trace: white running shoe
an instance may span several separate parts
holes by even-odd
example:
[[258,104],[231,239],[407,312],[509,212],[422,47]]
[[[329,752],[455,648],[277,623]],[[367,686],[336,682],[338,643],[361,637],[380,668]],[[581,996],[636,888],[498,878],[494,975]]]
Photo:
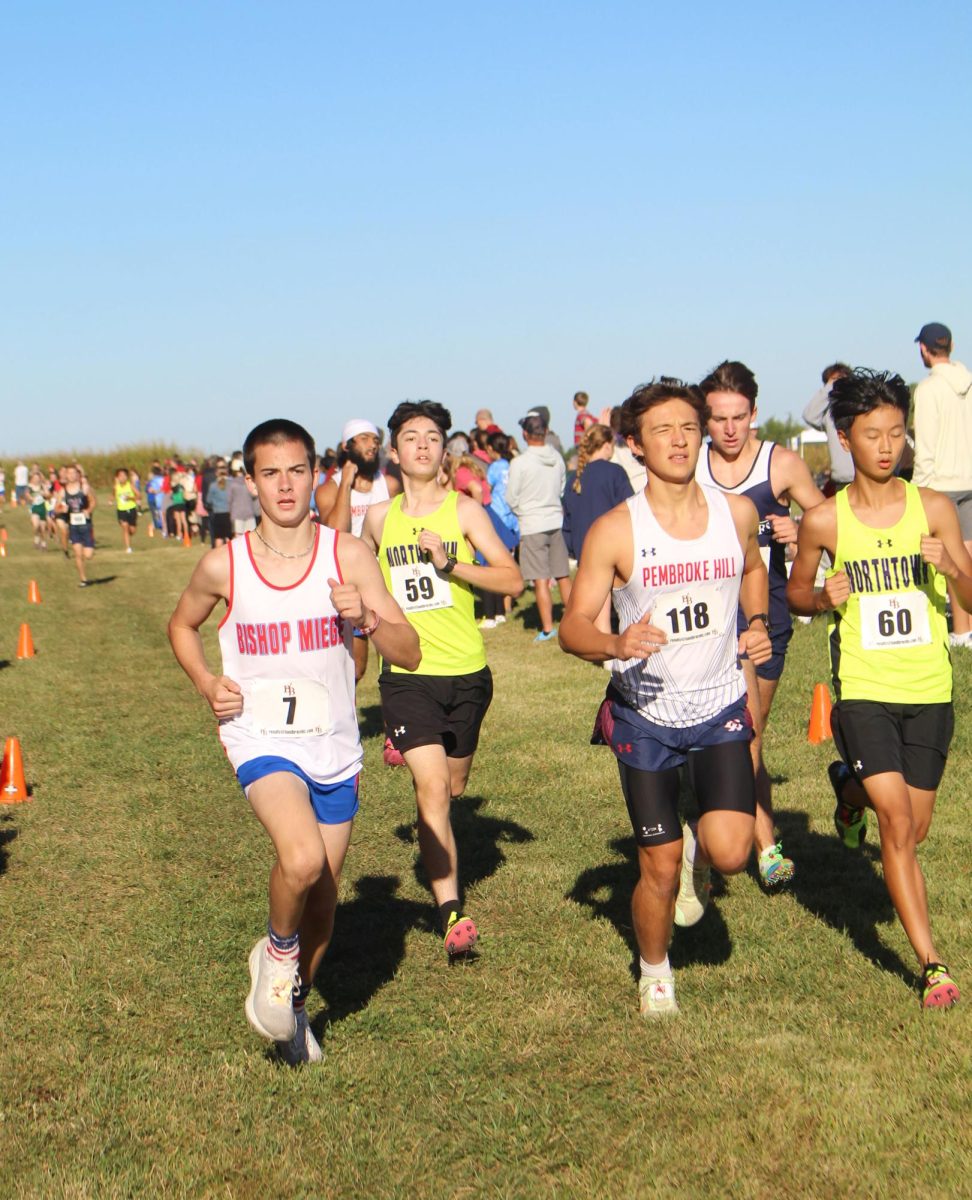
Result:
[[643,1017],[654,1018],[678,1015],[679,1011],[675,996],[674,979],[670,976],[642,976],[639,983],[640,1011]]
[[961,634],[949,633],[949,644],[954,647],[962,647],[972,649],[972,633]]
[[322,1050],[311,1030],[305,1009],[301,1008],[296,1015],[296,1032],[291,1040],[277,1042],[277,1049],[280,1056],[288,1065],[295,1066],[305,1063],[317,1063],[323,1060]]
[[478,626],[481,629],[490,629],[495,628],[497,623],[496,619],[484,617],[479,621]]
[[251,988],[245,1003],[245,1013],[249,1024],[261,1036],[277,1042],[288,1042],[295,1037],[296,1019],[293,1008],[293,992],[298,983],[297,960],[282,961],[268,955],[269,938],[264,937],[255,944],[249,956],[249,969],[251,977]]
[[702,919],[708,905],[711,887],[710,878],[710,866],[695,867],[697,844],[694,832],[687,822],[683,830],[683,858],[679,890],[675,904],[674,923],[681,927],[692,927]]
[[500,614],[495,619],[496,625],[500,625],[506,623],[507,619],[506,615]]

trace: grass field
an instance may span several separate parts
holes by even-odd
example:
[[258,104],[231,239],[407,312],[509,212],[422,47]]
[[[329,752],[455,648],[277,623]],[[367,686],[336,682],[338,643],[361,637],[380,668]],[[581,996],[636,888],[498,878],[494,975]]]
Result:
[[[477,960],[450,968],[431,926],[432,904],[415,868],[410,781],[405,770],[384,768],[373,665],[358,694],[367,761],[334,939],[308,1008],[327,1061],[295,1072],[278,1065],[243,1020],[247,951],[264,929],[269,845],[233,780],[207,711],[170,655],[164,625],[199,551],[139,536],[137,552],[126,559],[105,500],[95,522],[100,546],[84,592],[63,556],[30,549],[25,512],[6,513],[9,555],[1,562],[0,733],[21,738],[33,802],[0,811],[0,1015],[0,1196],[448,1197],[675,1196],[699,1197],[972,1196],[970,1007],[923,1015],[917,1000],[913,957],[888,901],[874,844],[854,855],[834,838],[825,769],[833,746],[808,747],[805,734],[812,683],[826,679],[823,626],[798,627],[767,741],[780,828],[799,873],[789,893],[764,897],[751,873],[722,884],[705,920],[673,941],[681,1018],[653,1025],[639,1019],[628,902],[634,879],[634,849],[610,753],[587,744],[605,673],[532,641],[534,610],[525,597],[512,623],[486,634],[497,689],[468,792],[453,811],[469,908],[483,932]],[[972,851],[968,695],[972,655],[956,664],[957,733],[929,843],[922,851],[936,937],[959,982],[972,994]],[[30,621],[38,657],[14,660],[18,625]],[[27,606],[28,579],[38,580],[43,604]]]

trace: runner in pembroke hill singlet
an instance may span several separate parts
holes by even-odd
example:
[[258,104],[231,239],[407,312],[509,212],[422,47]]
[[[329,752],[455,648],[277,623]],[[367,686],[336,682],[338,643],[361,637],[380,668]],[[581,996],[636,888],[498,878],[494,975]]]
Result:
[[[441,405],[430,401],[401,403],[389,419],[392,454],[402,471],[403,492],[390,501],[371,507],[365,522],[363,540],[377,554],[384,580],[419,637],[423,659],[417,670],[386,663],[379,680],[386,735],[412,773],[417,805],[419,848],[439,913],[446,950],[450,957],[473,949],[479,934],[473,921],[464,912],[459,891],[457,850],[450,819],[450,800],[463,795],[482,724],[492,696],[492,678],[487,665],[483,640],[474,618],[474,588],[517,596],[523,590],[522,576],[481,505],[438,482],[451,416]],[[475,562],[478,550],[486,565]]]
[[[921,996],[924,1008],[949,1007],[959,999],[959,989],[943,964],[932,937],[925,886],[916,851],[929,829],[953,731],[952,676],[945,611],[946,581],[962,607],[972,611],[972,560],[965,546],[954,505],[946,495],[902,481],[893,474],[904,448],[910,390],[899,376],[856,370],[834,383],[829,409],[841,439],[853,458],[856,478],[847,487],[804,516],[787,593],[792,610],[807,615],[828,611],[833,680],[837,698],[832,717],[834,739],[842,760],[831,764],[828,772],[836,795],[835,827],[846,846],[857,849],[867,833],[866,808],[875,810],[881,834],[881,861],[891,899],[922,967]],[[816,571],[825,550],[834,562],[821,591],[814,590]]]
[[[765,889],[774,889],[788,882],[794,875],[793,861],[784,855],[774,827],[770,778],[762,758],[763,734],[782,673],[792,629],[785,593],[787,578],[786,547],[796,541],[797,526],[790,516],[791,498],[805,511],[824,500],[801,457],[787,448],[758,439],[751,430],[756,418],[757,382],[752,372],[741,362],[723,361],[699,385],[710,409],[706,427],[711,444],[701,453],[696,471],[697,481],[751,499],[759,517],[759,546],[769,574],[769,630],[774,654],[759,666],[743,663],[756,735],[751,748],[756,776],[757,812],[754,838],[759,877]],[[742,631],[746,624],[740,612],[738,629]]]
[[[340,875],[357,807],[361,750],[355,718],[351,626],[357,623],[389,661],[414,668],[419,662],[418,639],[386,591],[373,557],[360,541],[321,527],[309,519],[315,446],[307,431],[293,422],[274,419],[255,428],[244,442],[244,467],[261,503],[259,529],[207,553],[200,561],[169,623],[170,638],[176,657],[219,720],[220,740],[254,811],[272,839],[277,858],[271,874],[268,933],[249,953],[251,987],[244,1009],[253,1030],[277,1043],[281,1056],[290,1064],[321,1061],[321,1050],[307,1022],[305,1002],[332,933]],[[217,676],[207,666],[199,629],[222,599],[228,607],[218,629],[223,672]]]
[[[710,864],[726,875],[744,870],[753,839],[755,795],[745,680],[736,658],[743,650],[758,664],[772,652],[766,629],[767,579],[757,542],[758,517],[750,501],[694,482],[706,404],[699,390],[669,378],[637,389],[623,406],[623,428],[630,449],[646,462],[647,488],[599,518],[590,530],[560,632],[562,648],[592,662],[611,662],[612,680],[597,719],[593,741],[610,745],[618,761],[622,788],[638,849],[640,877],[632,899],[632,915],[641,958],[640,1002],[642,1015],[653,1017],[678,1013],[668,949],[675,916],[683,926],[699,921],[707,905]],[[684,836],[678,813],[679,775],[685,766],[701,812],[696,831],[687,825]],[[619,615],[618,635],[598,629],[597,617],[610,594]],[[747,617],[746,631],[737,635],[736,612],[740,604]],[[681,870],[684,885],[675,910]]]

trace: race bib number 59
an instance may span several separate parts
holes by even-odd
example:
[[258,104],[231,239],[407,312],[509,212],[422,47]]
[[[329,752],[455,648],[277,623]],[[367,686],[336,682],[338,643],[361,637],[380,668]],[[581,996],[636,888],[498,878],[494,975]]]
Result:
[[417,563],[390,567],[392,595],[405,613],[412,613],[452,607],[453,603],[451,589],[448,579],[440,577],[431,563]]
[[313,679],[257,681],[251,684],[249,696],[254,729],[262,737],[304,737],[325,735],[329,729],[329,709],[327,688]]
[[928,612],[928,601],[924,593],[919,591],[860,595],[861,644],[865,650],[895,649],[930,644],[932,640]]

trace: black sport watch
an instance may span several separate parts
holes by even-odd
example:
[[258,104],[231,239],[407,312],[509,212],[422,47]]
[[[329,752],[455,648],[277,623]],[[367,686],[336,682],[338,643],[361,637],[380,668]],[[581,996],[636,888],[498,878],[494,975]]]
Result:
[[447,575],[452,573],[457,564],[457,560],[456,556],[449,554],[445,564],[442,568],[437,568],[441,573]]
[[747,628],[751,628],[754,621],[758,620],[762,621],[765,627],[767,634],[771,635],[772,629],[768,613],[758,613],[748,618]]

